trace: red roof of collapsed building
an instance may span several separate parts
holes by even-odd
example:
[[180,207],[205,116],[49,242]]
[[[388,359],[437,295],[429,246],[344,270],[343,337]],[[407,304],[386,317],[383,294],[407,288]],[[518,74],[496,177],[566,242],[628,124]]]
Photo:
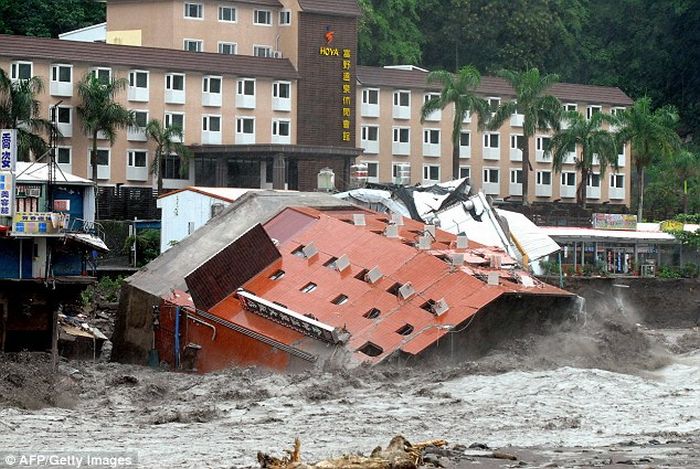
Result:
[[[248,330],[278,344],[283,344],[307,356],[317,349],[318,340],[302,328],[293,328],[268,316],[259,314],[240,296],[248,294],[305,317],[345,335],[341,342],[352,355],[352,361],[378,363],[399,350],[416,356],[453,329],[468,320],[479,310],[503,294],[571,296],[567,292],[541,282],[519,269],[490,267],[493,265],[510,266],[516,263],[499,248],[487,247],[470,242],[467,249],[457,249],[457,236],[437,229],[434,235],[426,234],[423,223],[404,218],[398,229],[398,237],[388,237],[383,233],[393,221],[390,216],[362,209],[319,211],[314,208],[286,208],[262,226],[265,231],[276,243],[281,256],[242,285],[242,295],[233,292],[208,309],[208,314]],[[194,308],[191,295],[175,291],[169,302]],[[464,254],[465,262],[455,267],[450,260],[454,254]],[[430,246],[416,247],[420,236],[430,237]],[[378,275],[369,280],[366,273],[373,269]],[[357,225],[353,215],[364,215]],[[498,285],[493,284],[494,274],[498,274]],[[304,254],[302,247],[314,247]],[[409,284],[400,294],[397,289]]]

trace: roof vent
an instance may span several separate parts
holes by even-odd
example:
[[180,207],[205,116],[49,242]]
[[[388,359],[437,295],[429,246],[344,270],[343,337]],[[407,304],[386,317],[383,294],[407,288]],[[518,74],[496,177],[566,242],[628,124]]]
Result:
[[433,313],[438,317],[442,315],[446,312],[448,311],[449,307],[445,299],[443,298],[433,304],[431,308]]
[[378,267],[374,267],[369,271],[365,274],[364,278],[367,283],[373,284],[379,281],[383,276],[383,275]]
[[401,298],[405,300],[409,299],[411,296],[415,294],[415,290],[411,283],[407,282],[399,288],[398,293]]
[[314,242],[312,242],[307,245],[305,245],[302,249],[302,253],[304,258],[308,259],[318,253],[318,250],[313,243]]
[[417,245],[418,249],[423,250],[427,250],[431,249],[432,245],[432,239],[433,239],[430,234],[425,234],[419,238]]
[[491,268],[500,269],[501,267],[501,256],[499,255],[493,255],[489,256],[489,264]]
[[463,253],[453,253],[451,256],[451,265],[456,266],[454,267],[459,267],[463,265],[465,260],[465,257]]
[[457,238],[456,245],[457,249],[467,249],[469,244],[468,238],[466,234],[461,234],[457,236]]
[[433,224],[425,224],[424,227],[424,233],[428,233],[435,239],[436,230],[436,226]]
[[392,213],[391,222],[393,224],[399,226],[404,226],[403,216],[400,214],[396,213]]
[[490,272],[488,275],[487,285],[492,286],[498,286],[499,284],[499,279],[500,277],[498,272]]
[[366,222],[365,215],[363,214],[353,214],[353,224],[356,226],[366,226]]
[[350,262],[348,257],[347,255],[343,255],[335,261],[335,268],[340,272],[344,271],[346,269],[350,266]]
[[399,237],[399,233],[398,226],[395,224],[391,224],[386,227],[384,233],[387,238],[397,238]]

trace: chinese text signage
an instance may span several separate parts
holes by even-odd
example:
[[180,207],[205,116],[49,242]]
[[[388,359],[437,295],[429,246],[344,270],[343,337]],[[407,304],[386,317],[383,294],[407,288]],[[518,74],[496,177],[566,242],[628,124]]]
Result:
[[66,228],[69,220],[69,216],[63,214],[47,212],[19,212],[15,214],[13,221],[13,227],[12,231],[16,234],[46,234],[57,233]]
[[341,111],[342,125],[341,142],[352,142],[353,138],[351,130],[352,126],[352,106],[353,102],[352,85],[353,76],[352,61],[352,51],[348,48],[339,48],[329,46],[335,37],[333,32],[327,31],[325,37],[326,41],[326,45],[320,47],[319,52],[320,56],[335,57],[340,58],[341,67],[339,71],[341,80],[340,84],[342,89],[341,98]]
[[592,219],[594,229],[617,230],[635,231],[637,228],[637,215],[617,214],[610,214],[594,213]]
[[17,129],[2,129],[0,132],[0,171],[15,171],[17,156]]
[[11,217],[13,216],[15,200],[14,179],[13,173],[9,171],[0,171],[0,217]]

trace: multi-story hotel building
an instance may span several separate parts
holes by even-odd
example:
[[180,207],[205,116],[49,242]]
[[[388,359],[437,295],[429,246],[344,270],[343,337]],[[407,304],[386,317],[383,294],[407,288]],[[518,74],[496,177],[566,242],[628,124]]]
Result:
[[[463,160],[459,175],[451,175],[453,110],[448,108],[421,122],[420,111],[425,99],[440,90],[426,83],[427,71],[414,67],[366,67],[357,65],[357,23],[360,11],[355,0],[242,0],[236,1],[108,0],[107,21],[102,34],[107,43],[73,41],[0,35],[0,66],[15,80],[37,75],[43,79],[47,89],[39,97],[45,117],[52,106],[58,106],[58,126],[63,135],[57,153],[58,163],[66,170],[89,178],[89,138],[83,134],[75,108],[81,104],[76,83],[87,73],[128,79],[128,87],[117,100],[136,113],[137,126],[120,132],[114,146],[104,139],[99,140],[98,177],[100,184],[154,185],[148,168],[153,149],[142,128],[152,118],[183,128],[184,141],[196,155],[187,175],[182,177],[177,157],[168,158],[162,168],[166,189],[190,184],[241,187],[268,187],[310,190],[317,188],[317,173],[326,166],[334,170],[338,189],[348,186],[351,163],[366,162],[371,182],[431,183],[468,175],[474,187],[500,198],[522,197],[519,141],[522,137],[522,116],[515,115],[496,132],[479,132],[475,118],[464,121],[460,150]],[[559,175],[543,153],[551,137],[544,132],[532,139],[531,199],[573,201],[580,175],[574,170],[574,151]],[[558,84],[551,91],[567,107],[584,113],[613,112],[632,103],[618,88]],[[620,156],[618,172],[595,173],[589,179],[588,195],[592,202],[628,203],[630,164],[628,146]],[[484,77],[479,93],[493,102],[514,98],[512,89],[499,78]]]

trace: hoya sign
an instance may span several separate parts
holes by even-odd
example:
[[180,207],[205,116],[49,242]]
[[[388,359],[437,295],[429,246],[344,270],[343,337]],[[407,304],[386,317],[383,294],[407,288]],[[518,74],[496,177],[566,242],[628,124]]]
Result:
[[15,171],[17,158],[17,129],[2,129],[0,132],[0,171]]

